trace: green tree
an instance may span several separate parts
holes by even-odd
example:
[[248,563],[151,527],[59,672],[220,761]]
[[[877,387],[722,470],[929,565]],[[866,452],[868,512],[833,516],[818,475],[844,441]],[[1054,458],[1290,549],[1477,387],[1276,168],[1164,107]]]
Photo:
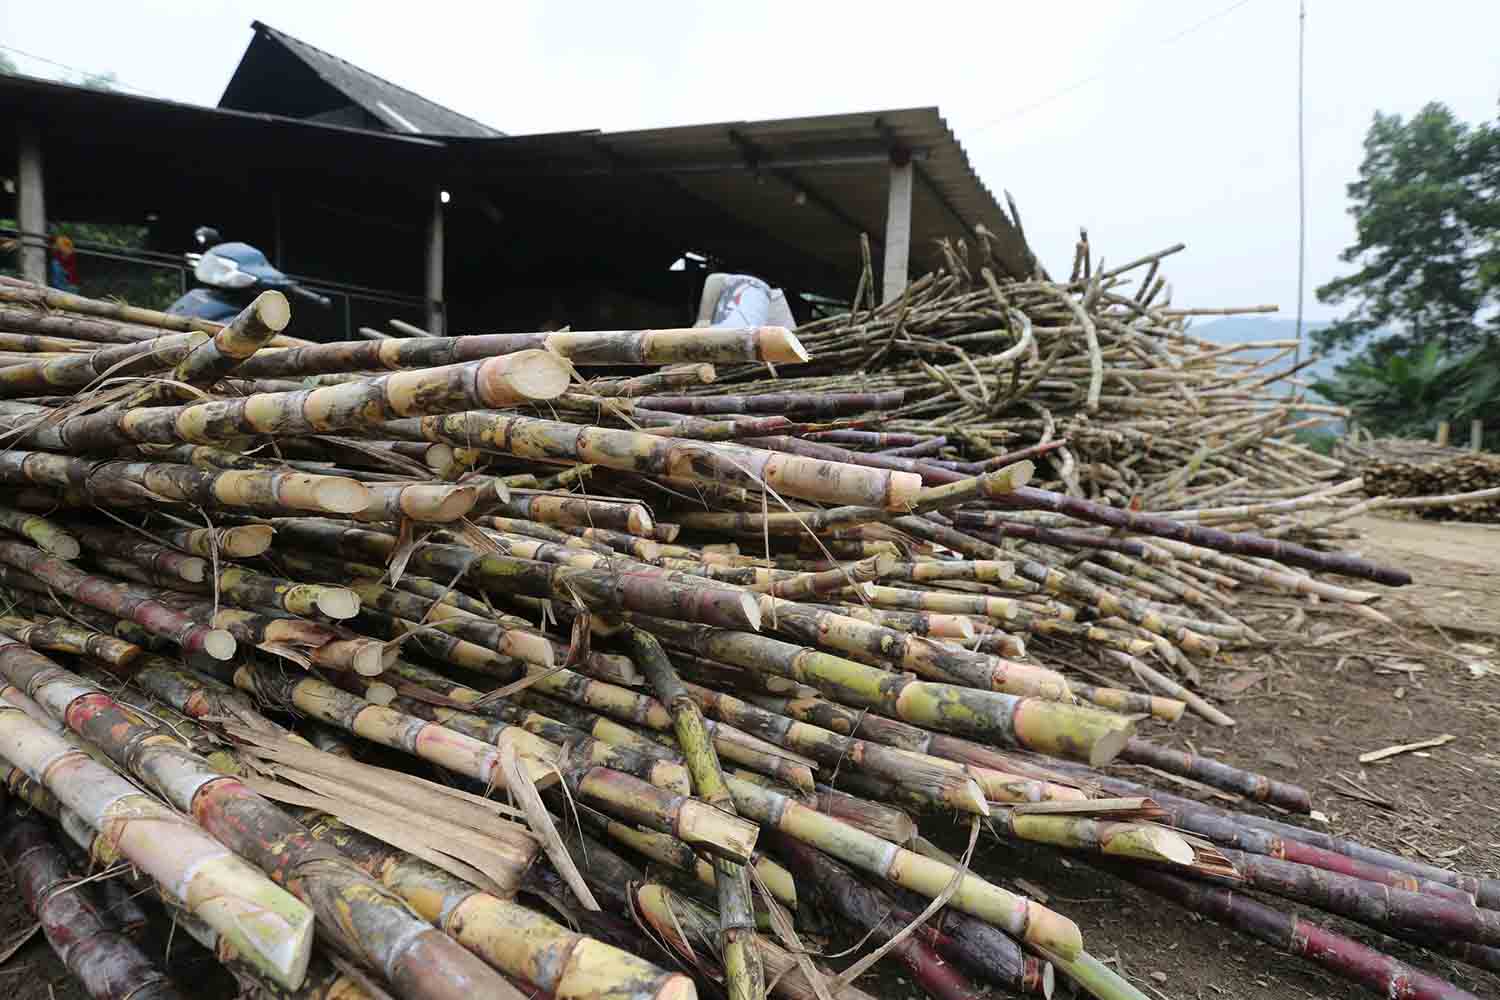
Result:
[[1359,178],[1347,188],[1356,225],[1357,240],[1340,254],[1342,260],[1359,268],[1316,289],[1320,302],[1353,305],[1351,313],[1313,336],[1320,349],[1366,346],[1375,365],[1394,353],[1410,354],[1432,342],[1447,354],[1482,346],[1500,331],[1495,308],[1500,298],[1500,121],[1469,126],[1440,103],[1431,103],[1410,119],[1377,113],[1366,135]]

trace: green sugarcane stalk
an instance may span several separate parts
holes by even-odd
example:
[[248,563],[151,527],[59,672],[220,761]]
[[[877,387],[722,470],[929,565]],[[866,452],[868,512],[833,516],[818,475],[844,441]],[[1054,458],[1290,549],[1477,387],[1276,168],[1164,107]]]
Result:
[[[735,816],[737,812],[699,707],[680,680],[660,644],[653,636],[636,628],[626,628],[624,638],[642,672],[672,716],[673,729],[684,756],[697,797]],[[715,863],[720,923],[720,953],[730,1000],[763,1000],[766,990],[763,966],[753,940],[756,927],[750,885],[744,867],[719,858]]]

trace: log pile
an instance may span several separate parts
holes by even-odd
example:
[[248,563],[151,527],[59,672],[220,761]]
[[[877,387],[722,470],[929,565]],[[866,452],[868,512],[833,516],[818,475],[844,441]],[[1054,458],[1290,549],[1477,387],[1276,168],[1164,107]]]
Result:
[[[280,996],[519,997],[686,1000],[715,983],[737,999],[867,997],[854,981],[880,954],[899,959],[933,997],[1052,993],[1059,972],[1102,999],[1144,995],[1094,956],[1067,914],[981,877],[921,835],[937,820],[1071,855],[1387,993],[1448,998],[1469,994],[1295,916],[1289,906],[1315,906],[1494,968],[1500,886],[1247,811],[1228,812],[1112,776],[1106,765],[1129,761],[1299,814],[1312,809],[1308,792],[1141,736],[1187,712],[1235,724],[1194,688],[1214,660],[1266,644],[1244,617],[1256,600],[1308,596],[1353,616],[1409,575],[1339,549],[1353,487],[1288,437],[1306,407],[1270,390],[1273,371],[1192,339],[1155,277],[1160,254],[1108,272],[1081,262],[1070,282],[1004,274],[954,247],[948,271],[916,281],[903,301],[815,324],[800,337],[780,328],[541,333],[307,345],[285,338],[286,304],[264,296],[227,326],[184,329],[171,317],[0,282],[0,432],[0,588],[0,775],[8,802],[0,851],[27,861],[26,900],[49,933],[66,914],[86,940],[50,938],[96,996],[174,994],[110,909],[56,892],[83,873],[55,856],[66,840],[97,866],[127,865],[155,920],[174,920],[249,986]],[[802,943],[832,920],[876,950],[836,975]],[[1150,271],[1134,295],[1123,284],[1136,266]]]
[[1500,455],[1440,445],[1427,441],[1403,439],[1380,439],[1356,434],[1340,439],[1333,452],[1349,472],[1362,478],[1365,492],[1373,497],[1388,498],[1378,502],[1377,507],[1417,509],[1423,516],[1500,524]]

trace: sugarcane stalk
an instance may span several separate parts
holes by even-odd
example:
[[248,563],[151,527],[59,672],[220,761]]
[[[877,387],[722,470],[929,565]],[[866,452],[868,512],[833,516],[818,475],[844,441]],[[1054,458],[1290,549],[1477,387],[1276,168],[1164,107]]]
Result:
[[654,533],[655,522],[648,508],[641,503],[538,493],[516,493],[506,502],[500,505],[497,512],[509,517],[536,521],[543,524],[606,528],[648,538]]
[[480,491],[473,485],[425,483],[373,483],[365,485],[369,495],[368,503],[360,510],[353,512],[354,519],[362,521],[398,521],[405,519],[423,523],[448,524],[463,518],[474,508],[480,497]]
[[[731,815],[738,815],[698,704],[684,686],[659,642],[652,635],[636,628],[627,628],[623,635],[637,665],[672,717],[674,730],[685,759],[696,796]],[[749,880],[742,866],[721,859],[716,862],[716,883],[720,922],[719,950],[730,1000],[761,1000],[766,992],[764,973],[753,939],[756,927]]]
[[[859,930],[871,935],[874,944],[884,944],[903,930],[903,923],[892,915],[896,905],[885,893],[862,882],[848,869],[819,851],[793,838],[778,834],[774,839],[776,849],[813,890],[815,896]],[[964,1000],[980,995],[980,991],[957,969],[943,960],[935,946],[936,933],[928,933],[929,928],[919,927],[916,931],[902,938],[892,951],[932,1000]],[[1020,966],[1021,975],[1010,974],[1012,970],[993,967],[986,970],[987,978],[1017,992],[1051,993],[1041,987],[1050,984],[1050,976],[1039,974],[1032,976],[1028,984],[1025,972],[1026,963],[1013,944],[1015,965]]]
[[34,817],[10,815],[0,831],[0,854],[15,880],[25,906],[42,926],[43,933],[65,967],[78,979],[89,996],[101,1000],[174,1000],[182,996],[167,977],[101,913],[87,893],[79,890],[79,880],[70,873],[64,854],[50,837],[45,823]]
[[275,805],[175,741],[170,731],[110,698],[101,690],[14,641],[0,644],[0,673],[44,702],[55,717],[104,752],[230,848],[250,860],[308,905],[339,946],[413,996],[455,999],[488,981],[489,970],[417,918],[403,903],[336,852],[312,840],[306,829]]
[[[632,910],[684,960],[701,964],[700,951],[711,950],[718,937],[718,920],[711,912],[663,885],[649,884],[631,884],[629,897]],[[818,996],[791,953],[762,936],[756,935],[753,941],[762,963],[772,993],[784,1000],[818,1000]],[[874,1000],[869,994],[851,985],[844,985],[832,992],[833,1000]]]
[[421,915],[502,972],[521,977],[561,1000],[692,1000],[696,992],[690,979],[678,973],[668,973],[643,959],[588,936],[574,932],[529,909],[479,889],[429,863],[391,847],[333,817],[320,814],[307,823],[312,836],[331,845],[408,902]]
[[1332,973],[1386,997],[1403,997],[1415,1000],[1470,1000],[1474,995],[1345,936],[1288,913],[1284,913],[1233,890],[1218,888],[1159,871],[1111,866],[1108,870],[1188,909],[1246,933],[1279,948],[1315,962]]
[[831,770],[846,766],[898,783],[928,804],[981,815],[989,815],[984,791],[962,765],[898,749],[884,747],[785,717],[733,697],[698,685],[683,685],[683,695],[709,714],[781,746],[809,756]]
[[556,421],[516,416],[470,412],[422,419],[419,430],[424,439],[495,450],[521,458],[571,461],[712,485],[722,484],[759,490],[769,486],[782,495],[830,503],[863,505],[895,510],[905,510],[920,488],[920,478],[907,473],[868,469],[817,459],[809,459],[737,445],[708,443],[598,427],[584,427]]
[[41,516],[0,505],[0,527],[26,539],[49,554],[64,560],[73,560],[81,554],[81,547],[77,539],[58,524]]
[[205,558],[249,558],[263,554],[270,546],[274,533],[273,526],[257,524],[219,528],[180,528],[168,527],[157,531],[158,535],[167,543],[185,552]]
[[1391,586],[1404,586],[1411,582],[1411,574],[1399,569],[1379,566],[1354,556],[1337,552],[1323,553],[1294,544],[1249,534],[1232,533],[1152,515],[1110,507],[1090,501],[1027,486],[1023,486],[990,499],[995,503],[1014,510],[1045,510],[1116,529],[1183,542],[1222,552],[1271,559],[1285,564],[1365,579]]
[[676,329],[496,334],[381,341],[348,341],[311,345],[284,351],[265,352],[240,369],[245,376],[280,377],[365,370],[424,368],[542,350],[570,360],[576,365],[648,365],[750,361],[798,363],[809,359],[794,334],[780,327],[720,329]]
[[1134,728],[1128,720],[1080,706],[916,680],[803,647],[748,633],[706,628],[639,616],[641,625],[672,643],[707,657],[754,670],[765,670],[808,684],[848,704],[881,712],[920,726],[953,731],[1046,752],[1086,759],[1098,764],[1114,759]]
[[[227,631],[202,625],[162,603],[162,592],[149,588],[117,583],[105,578],[87,574],[60,560],[44,555],[41,551],[19,543],[0,541],[0,561],[41,583],[42,593],[52,588],[73,599],[96,609],[134,622],[153,634],[162,636],[179,645],[187,655],[205,654],[215,659],[226,660],[233,656],[236,646],[234,638]],[[4,582],[17,582],[16,574],[4,573]]]
[[191,398],[194,394],[184,386],[211,386],[234,371],[261,348],[270,343],[290,321],[290,305],[280,291],[268,290],[260,293],[255,299],[208,339],[194,348],[173,369],[171,380],[180,386],[158,381],[148,385],[120,404],[125,407],[148,406]]
[[76,655],[93,657],[119,667],[127,666],[143,653],[141,647],[61,618],[51,618],[43,623],[13,616],[0,616],[0,631],[39,651],[63,652]]
[[1164,747],[1139,738],[1132,738],[1121,753],[1123,759],[1157,768],[1239,794],[1256,801],[1269,802],[1289,811],[1306,814],[1313,810],[1310,794],[1301,787],[1242,770],[1213,759]]
[[1078,927],[1070,920],[1029,899],[1015,895],[973,875],[958,872],[949,865],[894,845],[818,812],[773,791],[739,779],[729,778],[728,782],[741,813],[771,829],[796,838],[858,868],[930,898],[938,896],[957,875],[958,885],[948,905],[992,923],[1018,939],[1072,957],[1082,948]]
[[[0,482],[17,485],[28,484],[76,489],[95,503],[131,505],[158,504],[164,500],[233,507],[301,510],[328,513],[353,513],[368,504],[368,491],[361,483],[342,477],[258,470],[211,471],[178,464],[116,461],[96,462],[54,454],[11,450],[0,454]],[[157,412],[150,408],[131,412]]]
[[313,917],[307,907],[194,825],[31,719],[9,702],[0,698],[0,753],[107,838],[113,849],[162,885],[175,899],[212,926],[256,967],[280,984],[295,988],[303,979],[311,946]]
[[12,403],[0,405],[0,413],[15,427],[27,428],[17,442],[72,453],[111,449],[137,442],[210,444],[249,434],[303,434],[379,426],[382,421],[402,417],[511,405],[522,400],[553,398],[567,386],[567,363],[543,351],[525,351],[489,360],[393,374],[374,379],[290,392],[258,394],[243,398],[182,405],[106,411],[67,417],[47,427],[36,426],[36,418],[51,413],[44,408]]

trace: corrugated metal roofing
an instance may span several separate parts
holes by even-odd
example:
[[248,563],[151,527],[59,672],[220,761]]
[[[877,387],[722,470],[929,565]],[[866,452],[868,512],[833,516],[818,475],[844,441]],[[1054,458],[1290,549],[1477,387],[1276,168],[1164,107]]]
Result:
[[858,234],[868,233],[878,256],[882,250],[891,157],[911,157],[916,173],[912,202],[911,273],[917,274],[942,264],[937,239],[969,236],[981,225],[994,235],[998,255],[1013,275],[1028,275],[1035,264],[1022,235],[975,172],[964,149],[935,107],[760,121],[744,121],[620,132],[584,132],[523,136],[462,143],[467,154],[458,159],[476,182],[524,188],[526,195],[575,202],[584,194],[636,199],[643,216],[681,214],[683,199],[710,202],[731,225],[703,223],[699,231],[681,233],[685,249],[700,249],[733,263],[745,259],[774,260],[780,247],[791,247],[841,276],[858,275]]

